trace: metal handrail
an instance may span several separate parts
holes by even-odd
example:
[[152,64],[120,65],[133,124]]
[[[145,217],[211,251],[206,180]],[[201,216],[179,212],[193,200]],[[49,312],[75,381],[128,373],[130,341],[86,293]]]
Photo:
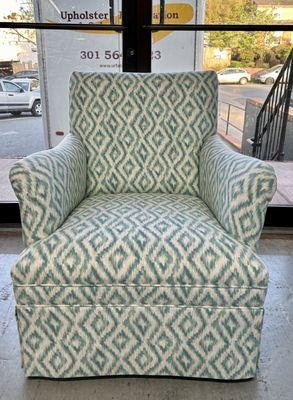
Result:
[[256,121],[255,133],[254,138],[250,141],[253,148],[252,156],[265,160],[274,160],[283,161],[285,156],[284,152],[284,148],[289,110],[293,85],[293,47],[290,53],[257,116]]
[[228,135],[229,130],[229,126],[231,126],[236,129],[243,133],[243,129],[240,128],[231,122],[230,123],[231,107],[233,107],[240,110],[244,112],[246,108],[238,106],[234,104],[229,103],[224,101],[219,101],[219,103],[228,105],[227,120],[226,120],[220,116],[221,119],[225,122],[226,122],[226,130],[225,134]]
[[243,107],[241,107],[235,104],[229,103],[225,101],[219,100],[219,103],[225,104],[233,106],[233,107],[241,110],[243,111],[246,109]]
[[265,108],[269,102],[271,98],[274,94],[275,88],[280,82],[282,78],[284,72],[287,68],[290,62],[290,54],[289,56],[286,60],[274,84],[269,92],[269,93],[265,101],[262,106],[262,108],[261,110]]

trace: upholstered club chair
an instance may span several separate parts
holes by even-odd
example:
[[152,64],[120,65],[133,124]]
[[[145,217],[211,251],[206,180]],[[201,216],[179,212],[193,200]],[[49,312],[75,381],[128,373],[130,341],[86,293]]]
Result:
[[255,376],[259,353],[264,301],[268,283],[268,272],[254,250],[262,229],[267,206],[275,191],[276,181],[272,168],[263,162],[239,154],[227,148],[216,135],[217,113],[217,78],[214,72],[199,73],[151,74],[73,73],[70,84],[70,113],[71,131],[57,148],[32,155],[16,163],[11,170],[11,181],[19,201],[24,241],[26,246],[12,270],[22,361],[27,376],[63,378],[116,375],[160,375],[237,380]]

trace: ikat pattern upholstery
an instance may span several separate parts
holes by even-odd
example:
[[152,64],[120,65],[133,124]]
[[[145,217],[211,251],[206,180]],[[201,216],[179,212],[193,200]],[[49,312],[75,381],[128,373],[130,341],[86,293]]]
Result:
[[245,379],[254,376],[258,356],[263,313],[262,308],[189,307],[136,305],[128,306],[123,305],[89,306],[28,306],[16,306],[23,353],[23,362],[28,376],[42,376],[54,378],[63,378],[116,375],[147,375],[197,377],[217,379]]
[[16,162],[13,166],[10,172],[10,180],[19,202],[21,214],[23,239],[26,246],[30,245],[37,241],[42,239],[54,232],[64,221],[68,215],[83,198],[85,194],[86,184],[86,158],[84,149],[80,140],[77,136],[67,135],[60,145],[53,149],[40,152]]
[[70,105],[71,132],[80,137],[84,144],[88,160],[87,194],[131,192],[161,192],[165,193],[198,194],[198,173],[199,151],[205,140],[216,132],[217,110],[217,76],[213,71],[204,73],[150,74],[114,74],[74,73],[71,78]]
[[200,195],[226,231],[237,240],[251,246],[255,246],[260,236],[263,225],[267,207],[276,190],[276,178],[274,170],[272,166],[254,158],[238,154],[222,144],[221,140],[218,136],[214,136],[206,141],[200,153]]
[[103,194],[86,198],[54,233],[24,250],[19,261],[12,271],[14,284],[43,285],[94,285],[98,284],[109,285],[114,284],[133,285],[194,285],[202,287],[241,288],[255,287],[265,289],[268,282],[267,272],[263,264],[250,247],[241,244],[226,233],[203,202],[194,196],[173,194],[126,193],[124,194]]
[[27,376],[66,378],[111,375],[158,375],[195,377],[219,379],[245,379],[255,376],[259,351],[264,301],[268,283],[268,272],[254,250],[262,228],[265,211],[276,186],[274,173],[265,163],[242,156],[227,149],[215,135],[217,87],[214,73],[155,74],[74,74],[71,81],[71,133],[55,149],[35,154],[17,163],[11,172],[11,180],[20,202],[24,238],[27,246],[12,269],[22,360]]

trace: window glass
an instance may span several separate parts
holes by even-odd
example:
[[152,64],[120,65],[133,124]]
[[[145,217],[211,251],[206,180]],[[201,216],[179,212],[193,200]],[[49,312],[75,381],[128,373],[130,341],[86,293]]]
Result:
[[15,76],[17,78],[30,78],[37,77],[38,75],[38,70],[24,70],[26,71],[21,71],[16,73]]
[[[0,158],[22,157],[43,149],[56,146],[69,131],[69,118],[68,91],[70,75],[74,71],[91,72],[95,71],[122,72],[122,33],[106,31],[67,31],[51,30],[47,31],[0,29],[0,79],[12,80],[6,85],[17,93],[17,87],[13,85],[13,78],[23,79],[22,84],[27,90],[29,85],[26,80],[30,78],[30,91],[17,96],[2,92],[0,116]],[[157,31],[152,33],[152,72],[175,72],[201,70],[215,70],[219,79],[219,105],[218,132],[229,145],[240,152],[251,155],[252,146],[249,141],[255,130],[251,113],[255,116],[267,97],[280,72],[293,44],[293,32],[228,32],[224,30],[216,32]],[[293,20],[293,6],[283,6],[280,1],[274,9],[260,1],[245,2],[232,0],[206,0],[204,13],[204,0],[153,0],[152,23],[178,24],[213,23],[221,24],[288,23]],[[113,0],[114,8],[110,9],[111,1],[103,0],[68,1],[64,0],[37,0],[38,7],[35,11],[30,0],[12,0],[0,2],[0,20],[21,22],[81,23],[122,24],[122,0]],[[292,129],[293,112],[291,107],[289,111],[289,122],[288,129]],[[16,96],[26,100],[17,105]],[[288,157],[289,146],[285,150]],[[246,10],[241,6],[246,3]]]
[[[0,168],[6,178],[5,190],[2,190],[2,182],[0,178],[0,201],[17,201],[13,192],[10,187],[8,176],[13,161],[38,151],[56,146],[69,131],[69,80],[73,71],[94,72],[94,71],[117,72],[122,72],[122,33],[110,31],[76,30],[69,31],[53,30],[39,31],[23,29],[19,30],[11,29],[0,29],[0,78],[8,80],[12,88],[12,79],[18,78],[27,85],[27,79],[31,79],[31,90],[18,96],[16,91],[12,97],[3,92],[0,103]],[[113,18],[115,24],[121,24],[121,0],[113,0],[114,8],[110,9],[111,1],[101,0],[72,1],[62,0],[49,1],[45,0],[37,0],[38,7],[34,10],[31,3],[26,5],[32,12],[26,16],[28,22],[78,23],[83,24],[94,23],[109,24]],[[16,1],[12,0],[8,2],[0,1],[0,20],[6,20],[8,14],[15,10],[13,19],[16,23],[24,19],[25,12],[21,8],[27,0]],[[2,166],[1,160],[12,160]]]
[[153,0],[153,10],[152,21],[155,25],[160,23],[160,17],[163,19],[161,23],[168,24],[190,24],[195,23],[195,18],[196,6],[197,0],[176,0],[178,1],[170,0],[166,0],[162,2],[159,0]]
[[28,82],[18,81],[17,80],[17,85],[22,87],[25,91],[28,91],[29,89],[29,84]]
[[[122,72],[122,34],[115,31],[81,30],[43,30],[39,31],[29,30],[0,29],[0,74],[7,79],[23,79],[18,83],[33,96],[39,95],[39,99],[29,100],[30,106],[29,110],[24,106],[14,111],[13,105],[5,106],[6,113],[0,113],[0,122],[5,119],[5,129],[9,132],[17,132],[8,141],[6,136],[0,136],[0,157],[24,156],[47,147],[55,147],[69,131],[69,80],[73,71],[92,72],[96,71],[113,72]],[[104,25],[111,23],[121,24],[122,0],[111,1],[105,0],[87,0],[82,2],[74,1],[56,0],[52,3],[45,0],[37,0],[38,7],[34,10],[33,3],[23,1],[14,3],[14,8],[0,5],[1,15],[18,10],[14,16],[14,20],[18,22],[24,18],[18,17],[26,14],[30,22],[44,22],[76,24],[87,24],[98,23]],[[41,101],[42,107],[42,117],[33,116],[31,106],[35,101]],[[24,141],[24,136],[20,134],[24,129],[34,135],[34,139]],[[17,90],[11,85],[7,85],[12,89]]]
[[[163,71],[167,72],[186,71],[193,71],[196,67],[197,59],[195,56],[195,49],[196,37],[200,42],[201,33],[182,31],[158,31],[152,33],[152,71],[157,72]],[[153,0],[153,12],[152,19],[153,23],[160,23],[160,15],[163,14],[163,24],[193,24],[203,22],[197,19],[197,15],[196,0],[182,0],[174,1],[168,0],[164,2],[164,9],[160,8],[161,2],[158,0]]]
[[[293,3],[289,0],[244,0],[246,1],[238,0],[205,0],[205,22],[208,24],[250,24],[248,25],[257,24],[283,24],[293,22]],[[282,36],[286,37],[291,36],[292,33],[283,32]],[[233,37],[233,32],[231,32],[231,37]]]
[[276,66],[275,66],[269,69],[269,71],[274,71],[279,69],[281,67],[278,65]]
[[[40,83],[44,112],[43,116],[45,133],[47,137],[49,147],[55,147],[69,131],[69,80],[73,71],[92,72],[98,71],[111,72],[122,72],[122,34],[114,31],[82,31],[77,29],[73,31],[44,30],[39,32],[37,36],[38,51],[41,56],[39,60]],[[86,24],[90,23],[109,24],[112,14],[115,23],[121,23],[121,12],[122,2],[115,0],[113,10],[109,9],[111,2],[103,0],[89,0],[85,2],[57,0],[50,2],[41,0],[35,19],[40,22],[51,21],[55,23],[75,23]]]
[[36,90],[40,88],[39,82],[38,80],[34,80],[31,82],[30,89],[31,91]]
[[[293,42],[293,34],[290,40],[283,32],[228,32],[223,30],[216,32],[205,32],[198,36],[192,32],[192,38],[186,35],[191,32],[166,31],[154,32],[153,37],[152,71],[173,72],[201,70],[213,70],[217,73],[219,82],[218,107],[218,122],[217,133],[226,144],[235,151],[249,156],[253,156],[253,145],[257,124],[257,119],[263,106],[279,76],[281,69],[290,53]],[[265,129],[263,142],[261,158],[272,165],[277,173],[278,183],[278,190],[271,204],[293,206],[293,135],[293,98],[291,100],[285,138],[284,161],[280,161],[276,156],[280,142],[281,127],[284,120],[284,98],[283,89],[288,83],[289,74],[285,74],[279,84],[273,92],[274,96],[270,101],[268,109],[260,121],[261,127]]]
[[20,92],[21,90],[22,89],[18,86],[12,83],[4,81],[3,84],[5,88],[6,91],[11,92]]
[[237,70],[231,68],[226,70],[225,71],[224,73],[228,75],[230,74],[234,74],[236,71]]
[[3,0],[0,3],[0,21],[11,22],[34,22],[33,0],[11,0],[7,1]]

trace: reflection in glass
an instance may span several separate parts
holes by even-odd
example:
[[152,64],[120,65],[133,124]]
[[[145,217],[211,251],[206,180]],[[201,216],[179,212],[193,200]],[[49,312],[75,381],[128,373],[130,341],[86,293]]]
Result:
[[[48,147],[54,147],[69,130],[68,105],[68,88],[70,76],[73,71],[92,72],[98,71],[111,72],[122,72],[122,35],[114,31],[82,31],[77,29],[73,31],[63,31],[45,30],[38,33],[38,41],[39,63],[41,82],[41,87],[45,104],[44,115],[45,132],[48,132]],[[39,7],[39,12],[35,19],[41,22],[79,23],[83,24],[90,23],[109,24],[113,19],[115,24],[121,24],[121,1],[101,1],[87,0],[85,7],[85,2],[70,2],[63,0],[55,0],[54,3],[41,0]]]
[[[158,31],[152,33],[152,72],[162,72],[191,71],[196,69],[196,64],[197,60],[196,53],[196,42],[200,42],[200,34],[195,32],[188,32]],[[197,1],[195,0],[174,1],[168,0],[163,2],[159,0],[153,0],[153,5],[152,24],[162,23],[167,24],[196,24],[197,11],[196,7]],[[164,6],[162,9],[162,2]],[[201,23],[204,21],[197,21]]]

